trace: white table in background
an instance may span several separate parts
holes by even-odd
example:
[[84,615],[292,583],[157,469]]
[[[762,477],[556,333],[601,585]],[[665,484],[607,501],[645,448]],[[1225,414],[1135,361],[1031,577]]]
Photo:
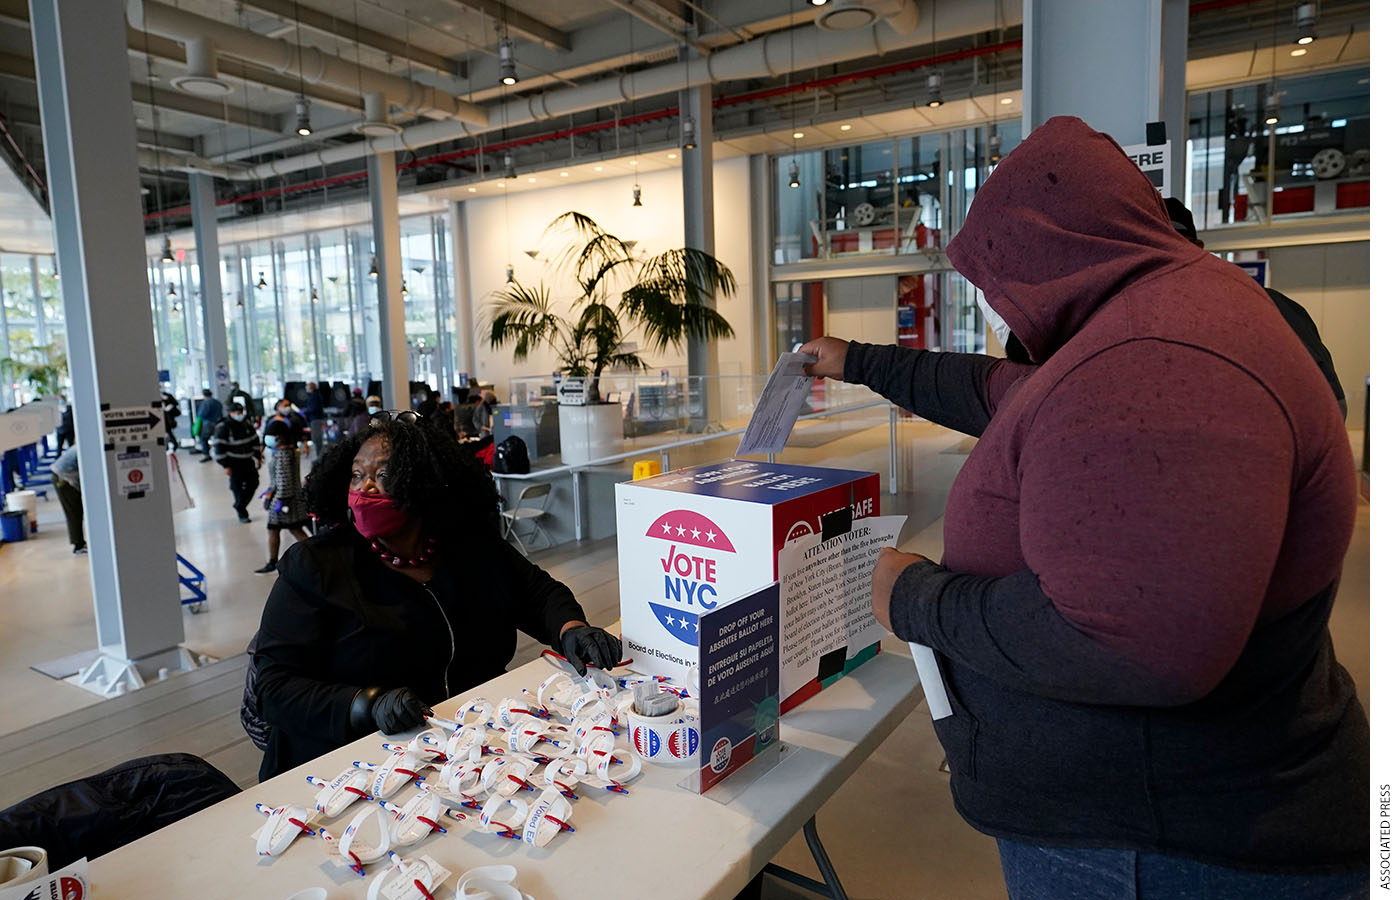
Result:
[[[625,796],[581,786],[572,821],[579,831],[559,836],[544,849],[470,830],[461,822],[446,822],[447,833],[434,835],[406,851],[409,856],[430,855],[453,873],[436,895],[449,899],[459,873],[479,865],[508,862],[521,872],[517,885],[538,900],[653,900],[657,898],[730,900],[746,885],[916,706],[921,695],[913,664],[907,656],[886,651],[781,719],[781,741],[791,747],[780,763],[756,779],[726,804],[678,786],[686,771],[647,765]],[[264,821],[253,803],[314,805],[315,788],[306,782],[308,774],[331,779],[356,759],[378,763],[387,755],[380,745],[387,739],[376,734],[355,742],[91,862],[90,873],[95,897],[283,898],[304,887],[325,886],[330,898],[363,898],[370,878],[389,862],[371,863],[367,879],[352,874],[321,839],[301,837],[279,858],[258,858],[251,837]],[[518,696],[524,687],[532,691],[553,669],[539,659],[436,707],[447,718],[466,698]],[[357,804],[325,827],[339,832],[362,804]],[[409,786],[393,799],[408,797]]]

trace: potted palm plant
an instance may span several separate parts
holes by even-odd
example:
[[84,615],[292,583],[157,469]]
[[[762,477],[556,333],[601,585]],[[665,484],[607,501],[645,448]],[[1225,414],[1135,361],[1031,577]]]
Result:
[[560,433],[563,462],[571,465],[619,451],[622,434],[622,411],[619,405],[603,403],[598,381],[607,369],[645,370],[648,366],[637,350],[638,344],[656,353],[684,345],[689,338],[714,339],[733,336],[733,328],[710,303],[719,295],[732,296],[736,286],[733,271],[708,253],[692,248],[677,248],[649,257],[635,256],[629,243],[603,229],[596,221],[580,212],[567,212],[546,227],[545,238],[561,247],[553,267],[568,274],[578,287],[574,299],[557,309],[547,285],[526,286],[513,280],[495,293],[484,317],[491,348],[512,345],[515,360],[523,362],[531,351],[547,346],[557,356],[563,376],[583,380],[586,405],[560,407]]
[[63,346],[56,342],[45,346],[27,346],[14,348],[13,356],[0,359],[0,377],[20,382],[27,382],[36,397],[53,397],[57,395],[67,372],[67,359]]

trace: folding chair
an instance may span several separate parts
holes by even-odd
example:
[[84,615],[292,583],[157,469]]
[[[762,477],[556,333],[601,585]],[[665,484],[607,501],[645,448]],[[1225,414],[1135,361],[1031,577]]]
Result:
[[[553,542],[547,531],[540,527],[536,520],[545,515],[552,486],[549,482],[541,482],[526,487],[519,496],[514,509],[502,511],[502,517],[507,526],[505,536],[508,541],[513,538],[524,554],[528,555],[528,549],[517,529],[517,525],[528,524],[531,530],[528,536],[532,543],[537,535],[544,538],[548,546],[552,546]],[[532,501],[539,498],[538,505],[527,505],[527,501]]]

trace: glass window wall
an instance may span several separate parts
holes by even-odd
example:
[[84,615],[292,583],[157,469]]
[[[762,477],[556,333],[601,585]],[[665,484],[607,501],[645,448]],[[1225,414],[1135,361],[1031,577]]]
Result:
[[[365,388],[382,377],[377,281],[370,273],[373,258],[371,230],[362,226],[225,245],[221,272],[231,377],[266,404],[282,394],[286,382],[315,381]],[[455,324],[447,217],[421,216],[403,220],[401,231],[404,273],[400,294],[404,302],[411,378],[446,392],[455,381]],[[160,367],[170,369],[170,387],[181,397],[195,397],[206,386],[199,270],[190,262],[163,263],[157,258],[148,261],[153,325]],[[26,300],[19,328],[34,326],[32,302]],[[27,286],[32,298],[33,280],[14,276],[16,291]]]
[[1199,230],[1245,224],[1264,224],[1278,217],[1292,218],[1369,210],[1369,70],[1364,68],[1293,77],[1195,93],[1188,98],[1189,116],[1186,183],[1183,191]]

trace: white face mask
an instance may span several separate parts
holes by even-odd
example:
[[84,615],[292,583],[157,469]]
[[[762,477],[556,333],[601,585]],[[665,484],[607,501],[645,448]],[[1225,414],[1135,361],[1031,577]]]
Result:
[[1006,322],[988,304],[980,292],[977,296],[976,301],[984,316],[987,323],[1005,350],[1011,331]]
[[377,406],[368,406],[367,409],[369,414],[372,415],[376,414],[381,411],[381,408]]
[[231,413],[230,416],[233,421],[240,422],[244,421],[247,416],[243,413]]
[[273,449],[277,449],[278,441],[276,437],[272,435],[266,435],[264,438],[264,442],[267,447]]

